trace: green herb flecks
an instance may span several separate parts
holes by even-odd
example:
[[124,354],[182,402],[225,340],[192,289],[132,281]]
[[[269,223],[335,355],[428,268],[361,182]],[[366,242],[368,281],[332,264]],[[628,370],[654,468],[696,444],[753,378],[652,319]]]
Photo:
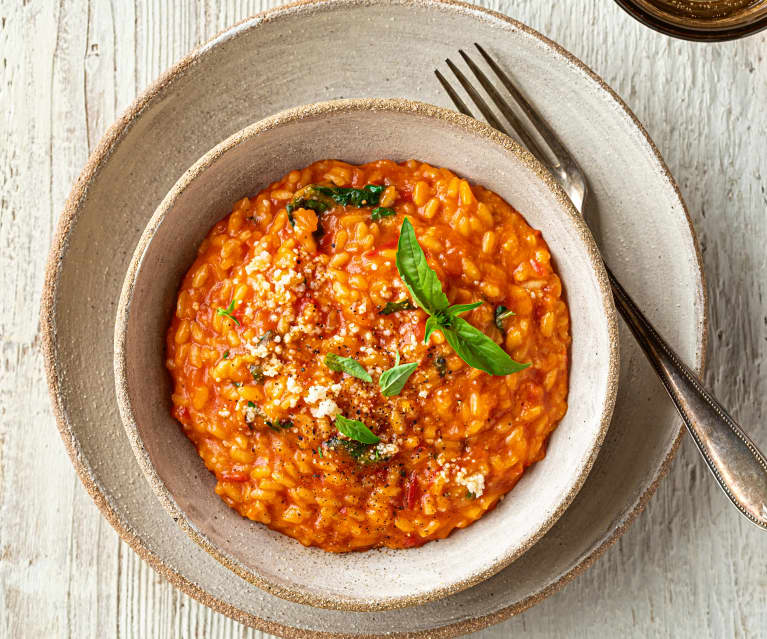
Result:
[[273,330],[269,329],[271,330],[268,330],[263,334],[261,336],[258,340],[257,345],[260,345],[266,342],[268,342],[272,340],[275,334]]
[[352,206],[358,208],[366,206],[376,207],[386,186],[369,184],[360,189],[336,187],[318,186],[312,186],[313,190],[325,196],[330,198],[337,204],[344,206]]
[[285,419],[275,421],[265,420],[266,425],[273,431],[278,432],[288,429],[294,426],[294,424],[291,420]]
[[262,414],[258,406],[252,401],[247,401],[247,408],[244,413],[245,418],[245,422],[249,429],[253,431],[256,422],[256,418]]
[[[303,187],[286,208],[289,214],[299,208],[311,209],[318,213],[322,213],[335,205],[348,206],[359,208],[367,206],[376,208],[386,186],[369,184],[361,189],[314,185]],[[385,213],[380,215],[390,215],[390,213]]]
[[318,199],[300,197],[295,199],[286,206],[287,213],[292,226],[295,226],[295,222],[293,216],[293,212],[299,208],[310,209],[318,213],[323,213],[329,208],[328,204]]
[[[325,231],[322,225],[321,214],[332,206],[332,201],[328,202],[316,198],[299,196],[286,206],[289,221],[292,227],[295,227],[295,222],[294,211],[300,208],[310,209],[317,213],[317,228],[312,234],[315,239],[319,239],[324,235]],[[307,192],[305,189],[301,192]]]
[[386,207],[377,207],[372,210],[371,217],[371,221],[379,221],[384,218],[396,215],[396,211],[392,208]]
[[365,444],[378,444],[380,440],[365,424],[360,421],[347,418],[339,414],[335,419],[335,425],[338,431],[352,440]]
[[353,358],[341,356],[334,353],[328,353],[324,360],[325,365],[331,370],[338,372],[343,372],[367,382],[372,382],[371,376],[359,362]]
[[417,304],[431,316],[426,320],[425,343],[433,331],[440,330],[448,343],[463,360],[472,367],[494,375],[506,375],[518,372],[529,366],[515,361],[498,345],[481,331],[458,316],[482,303],[463,304],[450,306],[437,275],[429,265],[415,235],[414,229],[407,217],[403,222],[397,250],[396,263],[400,275]]
[[223,353],[223,359],[225,360],[229,358],[230,351],[228,350]]
[[503,320],[508,317],[515,315],[514,312],[503,305],[499,305],[495,307],[494,316],[494,320],[495,324],[499,330],[504,331]]
[[411,376],[418,366],[418,362],[400,364],[400,355],[397,350],[396,355],[395,365],[382,373],[379,379],[379,385],[384,396],[389,397],[397,395],[401,392],[410,376]]
[[393,455],[382,453],[379,446],[371,444],[366,444],[355,441],[342,439],[338,437],[332,437],[323,443],[319,450],[320,457],[322,457],[322,447],[332,450],[342,450],[360,465],[366,465],[381,462],[390,459]]
[[240,324],[239,320],[233,316],[236,300],[232,299],[228,307],[224,309],[219,307],[216,312],[216,315],[220,316],[224,316],[233,321],[239,326]]
[[265,376],[260,366],[253,364],[248,365],[248,369],[252,376],[254,381],[258,383],[262,382],[264,380]]
[[301,189],[286,207],[288,218],[292,226],[295,226],[294,211],[300,208],[310,209],[316,212],[318,217],[317,228],[312,234],[317,240],[326,233],[322,225],[321,214],[336,205],[360,207],[367,206],[376,207],[373,212],[373,219],[377,220],[384,216],[394,214],[394,210],[383,207],[377,207],[385,187],[381,185],[367,185],[361,189],[317,185],[311,184]]
[[380,313],[381,314],[386,315],[401,311],[405,311],[414,310],[416,308],[409,299],[404,299],[396,302],[387,302],[384,306]]

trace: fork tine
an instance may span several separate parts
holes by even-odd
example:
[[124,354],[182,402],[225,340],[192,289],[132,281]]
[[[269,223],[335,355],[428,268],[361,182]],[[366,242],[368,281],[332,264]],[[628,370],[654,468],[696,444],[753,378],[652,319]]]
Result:
[[463,114],[473,118],[474,116],[460,97],[440,72],[439,70],[435,70],[435,74],[439,81],[459,112],[463,113]]
[[500,94],[493,84],[484,73],[463,50],[459,49],[459,53],[487,93],[517,134],[525,146],[541,161],[546,165],[550,165],[550,163],[535,140],[527,133],[525,127]]
[[473,102],[491,126],[501,131],[506,131],[506,127],[500,122],[485,101],[463,74],[454,64],[450,59],[446,59],[445,62],[458,80],[461,85],[466,91]]
[[557,159],[561,164],[566,159],[570,160],[569,154],[552,130],[518,89],[509,77],[498,65],[494,60],[477,42],[473,44],[493,71],[539,133]]

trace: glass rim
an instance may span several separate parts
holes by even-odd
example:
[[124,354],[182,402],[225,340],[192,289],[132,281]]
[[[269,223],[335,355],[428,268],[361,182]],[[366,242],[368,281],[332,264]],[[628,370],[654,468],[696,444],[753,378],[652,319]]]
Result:
[[723,26],[705,26],[680,18],[676,20],[669,18],[664,18],[648,11],[635,0],[615,0],[620,7],[639,22],[661,33],[677,38],[691,41],[708,42],[714,42],[738,39],[752,35],[767,28],[767,13],[747,22],[740,23],[728,23]]

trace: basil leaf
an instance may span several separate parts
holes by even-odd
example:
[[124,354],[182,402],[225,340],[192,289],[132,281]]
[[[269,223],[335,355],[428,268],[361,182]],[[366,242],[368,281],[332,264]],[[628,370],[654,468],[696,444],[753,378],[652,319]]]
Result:
[[483,301],[473,302],[474,303],[453,305],[446,309],[446,313],[451,316],[456,317],[461,314],[468,311],[472,310],[482,305]]
[[430,316],[426,321],[425,327],[424,338],[424,344],[428,343],[429,339],[431,335],[434,331],[442,328],[442,324],[437,316]]
[[472,367],[482,370],[493,375],[506,375],[518,372],[530,366],[530,364],[522,364],[515,361],[499,346],[485,334],[461,318],[455,318],[451,328],[442,327],[441,329],[448,343],[464,361]]
[[371,376],[359,362],[352,358],[340,356],[334,353],[328,353],[325,358],[324,363],[329,369],[338,372],[344,372],[352,376],[367,382],[372,382]]
[[495,324],[499,330],[503,331],[504,329],[502,321],[503,319],[516,314],[510,309],[509,309],[503,305],[500,305],[495,308],[494,315],[494,320]]
[[369,184],[361,189],[312,185],[311,189],[316,192],[331,198],[336,203],[343,206],[353,206],[357,208],[364,206],[377,206],[385,187],[381,185],[373,185]]
[[299,198],[294,200],[286,206],[286,208],[291,226],[295,226],[295,222],[292,213],[299,208],[310,209],[318,213],[323,213],[330,207],[325,203],[317,199],[305,198]]
[[430,315],[425,324],[424,344],[435,330],[441,330],[449,344],[464,361],[471,366],[494,375],[505,375],[521,371],[530,365],[516,362],[499,346],[482,332],[458,316],[479,306],[482,302],[477,302],[450,306],[436,273],[429,267],[424,254],[418,242],[412,225],[406,216],[403,222],[397,250],[396,263],[401,277],[415,301]]
[[384,396],[389,397],[399,394],[409,378],[418,366],[417,362],[411,363],[399,364],[400,358],[398,350],[396,356],[395,365],[382,373],[379,379],[379,385]]
[[453,325],[454,320],[461,314],[481,306],[483,302],[479,301],[473,303],[453,305],[442,311],[438,312],[427,319],[425,328],[424,343],[428,343],[430,336],[435,330],[442,329],[450,329]]
[[402,224],[396,257],[396,264],[400,275],[417,304],[431,315],[444,310],[448,307],[449,303],[436,274],[429,266],[423,251],[417,241],[413,227],[406,217]]
[[395,312],[406,310],[415,310],[415,307],[408,298],[395,302],[387,302],[383,308],[379,313],[386,315],[391,314]]
[[377,207],[372,210],[371,217],[371,221],[378,221],[383,218],[396,215],[396,211],[392,208],[384,207]]
[[[365,206],[377,207],[385,187],[381,185],[367,185],[361,189],[322,186],[318,185],[309,185],[301,190],[299,196],[294,198],[286,207],[292,224],[292,212],[299,208],[311,209],[318,213],[323,213],[335,204],[346,206],[350,205],[359,208]],[[381,217],[393,214],[393,213],[381,213]],[[392,210],[383,208],[382,212]]]
[[351,439],[366,444],[377,444],[381,440],[374,434],[370,430],[365,424],[357,420],[348,419],[339,414],[335,419],[335,425],[337,430]]

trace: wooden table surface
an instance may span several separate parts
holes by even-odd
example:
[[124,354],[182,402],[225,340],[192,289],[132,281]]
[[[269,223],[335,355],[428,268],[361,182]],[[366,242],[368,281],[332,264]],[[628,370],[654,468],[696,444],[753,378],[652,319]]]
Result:
[[[199,604],[165,582],[134,554],[101,516],[76,477],[55,427],[42,369],[38,311],[47,251],[68,191],[106,127],[169,65],[222,29],[275,3],[253,1],[79,0],[0,0],[0,425],[0,638],[264,637]],[[731,43],[704,45],[676,41],[641,27],[608,0],[492,0],[486,4],[538,29],[576,54],[618,91],[649,130],[678,181],[692,215],[702,247],[710,296],[711,331],[707,380],[751,434],[767,448],[767,105],[767,34]],[[529,637],[767,637],[767,535],[743,519],[719,492],[690,441],[685,440],[667,478],[636,523],[591,569],[540,605],[507,622],[477,634],[484,639],[508,637],[524,631]]]

